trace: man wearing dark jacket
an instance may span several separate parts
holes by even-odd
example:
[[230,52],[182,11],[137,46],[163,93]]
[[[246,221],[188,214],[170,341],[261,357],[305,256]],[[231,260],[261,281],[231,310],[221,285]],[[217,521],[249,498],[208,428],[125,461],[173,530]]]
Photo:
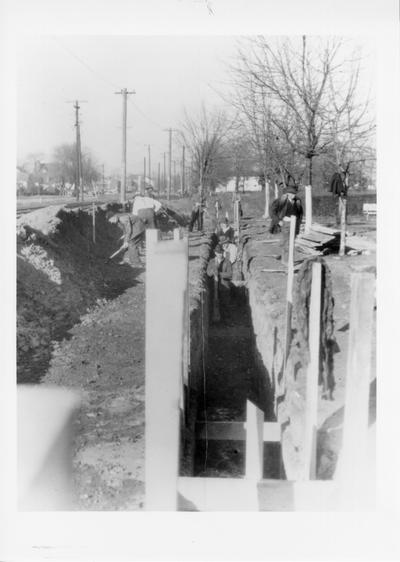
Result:
[[297,189],[294,187],[288,187],[282,196],[273,201],[270,210],[271,222],[270,233],[282,232],[282,254],[281,259],[283,264],[287,265],[288,259],[290,228],[290,221],[293,214],[296,218],[296,223],[295,234],[297,235],[300,230],[300,226],[303,216],[303,209],[301,200],[297,196]]
[[217,292],[219,304],[219,310],[222,322],[223,321],[227,320],[229,308],[231,303],[232,275],[232,265],[229,258],[229,251],[224,258],[223,249],[218,243],[214,251],[215,255],[216,256],[209,261],[207,269],[207,275],[214,279],[214,297],[216,296],[215,291]]

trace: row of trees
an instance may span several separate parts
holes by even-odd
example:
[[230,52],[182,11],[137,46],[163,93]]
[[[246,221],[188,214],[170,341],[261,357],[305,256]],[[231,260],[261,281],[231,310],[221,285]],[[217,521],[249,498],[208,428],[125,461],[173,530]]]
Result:
[[186,115],[182,127],[182,142],[189,147],[194,173],[201,192],[213,188],[228,175],[236,177],[236,186],[240,176],[256,172],[264,180],[282,185],[324,184],[334,171],[341,171],[347,183],[351,173],[354,180],[361,181],[365,164],[374,160],[374,123],[371,117],[368,99],[360,95],[360,67],[362,60],[359,51],[350,51],[348,42],[335,38],[320,39],[303,36],[292,38],[273,38],[259,37],[243,40],[238,49],[236,64],[231,67],[232,93],[229,98],[223,98],[234,112],[208,111],[203,107],[196,118]]
[[[43,155],[37,153],[29,155],[27,162],[19,167],[19,171],[25,173],[26,181],[26,187],[22,190],[28,194],[39,194],[43,191],[65,194],[69,186],[77,186],[77,169],[76,144],[62,144],[55,148],[52,158],[50,162],[43,162]],[[86,149],[82,151],[82,167],[83,185],[90,190],[91,190],[96,182],[98,182],[101,176],[96,163],[88,150]]]

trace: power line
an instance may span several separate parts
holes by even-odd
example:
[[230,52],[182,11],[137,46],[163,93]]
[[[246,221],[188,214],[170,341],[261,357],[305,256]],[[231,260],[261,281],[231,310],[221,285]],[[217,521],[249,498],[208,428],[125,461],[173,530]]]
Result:
[[109,80],[102,75],[91,67],[82,59],[67,47],[60,41],[55,37],[53,35],[52,39],[56,42],[68,53],[75,59],[79,62],[88,70],[92,73],[98,78],[107,84],[114,88],[119,88],[119,86]]
[[[89,65],[80,57],[67,47],[61,42],[54,37],[51,38],[56,42],[68,53],[94,75],[108,85],[119,90],[119,86],[115,83],[109,80],[102,74],[95,70]],[[162,126],[151,118],[143,111],[130,99],[129,101],[138,112],[150,122],[162,130],[163,128]]]

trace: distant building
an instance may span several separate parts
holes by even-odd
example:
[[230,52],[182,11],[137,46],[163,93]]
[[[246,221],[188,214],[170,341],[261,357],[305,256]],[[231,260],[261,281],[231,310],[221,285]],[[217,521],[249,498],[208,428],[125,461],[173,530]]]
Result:
[[[239,181],[239,192],[253,192],[262,191],[262,186],[260,182],[258,176],[252,176],[248,177],[241,177]],[[236,189],[236,178],[231,178],[225,185],[221,184],[216,187],[216,192],[234,192]]]

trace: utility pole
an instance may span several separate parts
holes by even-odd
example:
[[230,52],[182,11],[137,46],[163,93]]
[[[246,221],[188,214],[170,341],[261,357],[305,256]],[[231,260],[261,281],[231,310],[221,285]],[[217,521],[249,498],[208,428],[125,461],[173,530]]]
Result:
[[77,200],[83,201],[83,193],[82,170],[81,145],[80,131],[79,116],[79,111],[80,107],[77,99],[74,106],[76,114],[75,128],[76,126],[76,140],[77,162]]
[[119,92],[115,92],[115,94],[121,94],[123,102],[122,111],[122,156],[121,177],[121,181],[120,202],[125,204],[126,198],[126,155],[127,151],[126,142],[127,118],[127,96],[130,94],[135,94],[135,91],[128,92],[126,87]]
[[168,190],[167,197],[168,201],[170,199],[171,187],[172,164],[172,132],[174,132],[177,130],[170,128],[166,129],[163,130],[169,133],[169,171]]
[[163,187],[164,193],[166,190],[166,154],[164,151],[163,156],[164,160],[163,175]]
[[160,193],[161,185],[160,177],[161,173],[161,166],[159,161],[158,164],[158,180],[157,184],[158,186],[158,190]]
[[177,161],[173,160],[173,167],[174,171],[173,176],[173,192],[177,191],[176,190],[176,162]]
[[143,170],[144,172],[143,179],[144,177],[143,185],[143,189],[147,188],[146,187],[146,157],[144,157],[144,166]]
[[151,148],[150,144],[147,145],[148,149],[148,177],[151,182]]
[[76,197],[78,202],[80,198],[83,202],[83,193],[82,166],[81,143],[80,131],[79,112],[80,107],[78,103],[87,103],[87,100],[75,100],[75,102],[71,101],[67,101],[66,103],[74,103],[75,115],[76,141]]
[[181,194],[183,197],[185,190],[185,145],[183,145],[182,148],[182,162],[181,181]]

